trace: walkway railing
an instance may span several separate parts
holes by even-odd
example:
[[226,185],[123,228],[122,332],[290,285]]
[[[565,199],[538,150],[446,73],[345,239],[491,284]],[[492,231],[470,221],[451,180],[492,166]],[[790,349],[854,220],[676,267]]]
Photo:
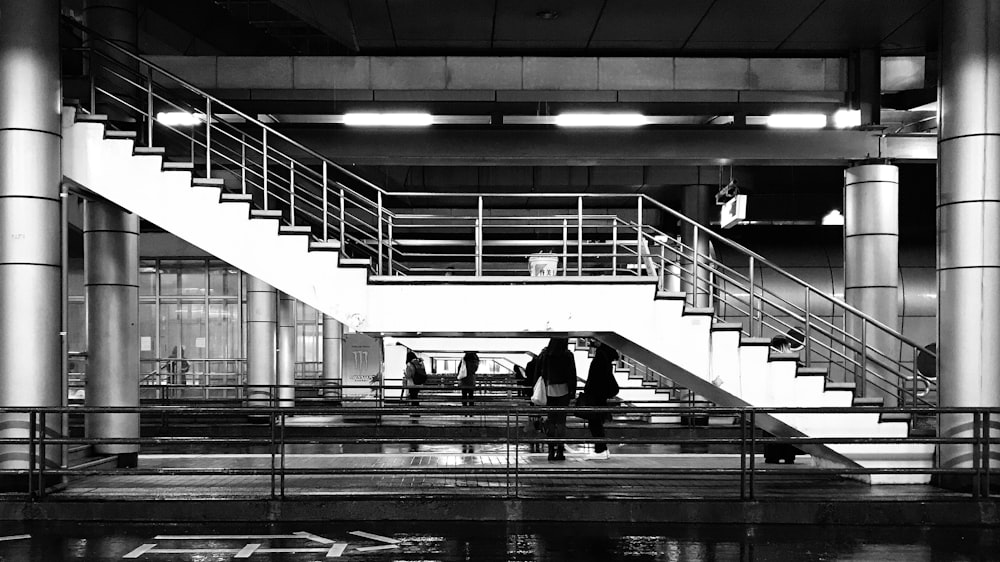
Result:
[[[166,159],[191,162],[196,176],[221,181],[224,192],[250,200],[256,210],[280,219],[287,232],[308,233],[317,244],[338,245],[344,255],[369,259],[376,275],[527,275],[526,260],[542,251],[559,260],[563,276],[604,275],[644,275],[656,278],[661,289],[681,289],[692,306],[712,306],[725,320],[739,322],[745,335],[757,338],[784,334],[804,350],[800,357],[805,366],[826,367],[831,380],[855,381],[861,394],[877,392],[891,404],[927,405],[932,402],[934,381],[917,371],[917,356],[925,354],[933,361],[934,354],[888,325],[803,281],[753,251],[718,234],[652,198],[641,194],[589,193],[585,194],[390,192],[282,133],[275,127],[202,90],[169,71],[97,35],[67,17],[66,24],[88,35],[90,49],[83,50],[89,78],[88,112],[111,112],[111,126],[136,127],[138,145],[166,147]],[[654,216],[656,224],[678,224],[691,231],[691,240],[683,241],[650,225]],[[188,118],[187,125],[166,120],[165,114],[173,112]]]
[[[124,488],[142,488],[145,495],[164,496],[153,476],[171,476],[170,488],[178,487],[177,477],[190,477],[182,492],[187,497],[198,497],[198,489],[219,498],[213,477],[223,477],[232,495],[273,498],[379,492],[397,495],[392,476],[420,476],[419,480],[398,480],[407,494],[457,493],[456,482],[474,482],[474,495],[510,497],[565,495],[567,489],[579,494],[600,479],[598,492],[646,497],[666,497],[673,493],[690,498],[692,477],[714,480],[716,489],[707,499],[731,498],[750,501],[771,493],[782,494],[783,476],[797,482],[810,476],[932,475],[952,477],[968,484],[959,497],[977,499],[990,496],[989,482],[995,479],[990,453],[993,445],[990,427],[996,427],[1000,408],[903,409],[923,416],[958,415],[969,419],[969,430],[957,437],[827,437],[771,438],[753,430],[758,415],[818,413],[863,414],[852,408],[643,408],[644,413],[729,416],[735,421],[722,436],[691,436],[659,431],[610,437],[615,455],[600,464],[551,463],[530,452],[530,446],[565,442],[579,446],[608,440],[573,435],[555,440],[525,429],[531,417],[557,412],[573,415],[602,415],[614,408],[551,408],[511,405],[499,407],[462,407],[326,408],[321,411],[263,408],[0,408],[0,415],[24,422],[21,431],[6,431],[0,441],[0,450],[27,452],[23,460],[0,468],[0,482],[22,482],[25,488],[0,494],[7,498],[72,496],[75,482],[87,489],[88,498],[101,498],[93,490],[105,488],[108,496],[122,498]],[[921,443],[966,448],[969,460],[961,466],[938,468],[903,466],[896,468],[820,467],[803,465],[761,465],[759,454],[766,444],[786,444],[801,448],[844,443],[876,445]],[[53,418],[77,413],[106,415],[136,413],[144,417],[165,415],[201,419],[201,425],[188,425],[183,435],[109,439],[70,437],[51,431]],[[92,461],[76,467],[52,464],[54,450],[99,445],[133,444],[154,457],[139,457],[138,468],[101,468]],[[414,415],[414,434],[386,436],[369,432],[338,431],[326,421],[310,431],[298,416],[380,416],[389,414]],[[670,455],[619,454],[637,449],[647,452],[679,451],[693,446],[722,448],[730,453],[724,466],[684,456],[683,464],[669,464]],[[468,415],[492,416],[495,432],[468,433],[459,421],[453,429],[419,426],[428,417],[461,419]],[[212,417],[256,419],[255,431],[226,431],[226,424],[211,424]],[[390,454],[401,451],[429,451],[437,461],[409,454]],[[368,451],[367,461],[341,454]],[[155,459],[183,455],[162,465]],[[669,483],[673,477],[683,478],[683,486]],[[897,409],[873,409],[868,412],[901,412]],[[51,488],[59,480],[68,480],[68,485]],[[627,482],[626,488],[617,489],[614,481]],[[583,451],[569,452],[570,459]]]

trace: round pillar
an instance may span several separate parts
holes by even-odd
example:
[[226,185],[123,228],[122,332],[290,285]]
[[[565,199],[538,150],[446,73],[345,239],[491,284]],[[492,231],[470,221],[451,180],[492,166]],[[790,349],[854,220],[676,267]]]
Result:
[[[887,164],[864,164],[845,170],[844,205],[844,221],[845,298],[846,302],[894,330],[898,330],[898,290],[899,280],[898,257],[898,167]],[[876,366],[875,362],[882,355],[891,359],[899,359],[899,346],[896,338],[850,315],[847,320],[848,332],[880,353],[869,354],[867,362],[861,354],[855,355],[854,381],[858,386],[859,393],[868,396],[881,396],[886,407],[898,406],[898,394],[879,378],[895,383],[895,375]]]
[[254,277],[247,275],[247,300],[248,320],[247,364],[248,406],[270,406],[274,397],[272,391],[276,381],[276,339],[277,325],[276,321],[277,293],[275,289],[266,283]]
[[[59,45],[59,0],[0,0],[0,406],[58,407],[64,405],[66,394],[62,371],[61,311],[62,305],[60,180],[61,104]],[[27,469],[30,461],[28,444],[0,445],[0,469]],[[29,438],[30,424],[27,414],[0,414],[0,438]],[[50,446],[44,451],[45,466],[58,467],[62,462],[62,446]],[[48,436],[62,435],[62,415],[48,415],[44,421]],[[19,485],[17,476],[0,482],[0,489]]]
[[[939,404],[945,407],[1000,407],[1000,31],[1000,3],[992,0],[952,0],[942,3],[941,77],[939,106],[938,278],[938,356]],[[972,415],[941,415],[939,437],[972,437]],[[972,467],[972,445],[941,445],[939,455],[941,467]],[[1000,419],[991,422],[993,439],[990,456],[994,465],[1000,458]]]
[[295,387],[296,342],[295,299],[284,292],[279,292],[278,313],[278,363],[277,378],[279,403],[279,407],[294,407]]
[[334,396],[339,397],[339,390],[333,389],[342,382],[343,325],[330,315],[323,315],[323,367],[324,395],[328,397]]
[[[695,250],[698,255],[697,263],[698,267],[694,270],[695,261],[689,248],[687,264],[682,274],[681,285],[683,289],[688,295],[688,301],[693,307],[704,308],[711,306],[711,283],[710,270],[707,266],[707,258],[710,254],[710,242],[709,237],[702,234],[695,236],[695,228],[685,223],[682,227],[682,240],[685,245]],[[684,187],[683,197],[683,213],[692,220],[704,226],[708,226],[713,202],[713,187],[705,185],[690,185]]]
[[[85,285],[88,326],[88,363],[85,404],[89,407],[139,407],[138,264],[139,218],[105,202],[86,201],[84,219]],[[86,415],[86,435],[91,438],[139,438],[139,413],[119,413],[109,414],[94,413]],[[139,444],[96,444],[95,451],[105,454],[134,455],[139,452]]]

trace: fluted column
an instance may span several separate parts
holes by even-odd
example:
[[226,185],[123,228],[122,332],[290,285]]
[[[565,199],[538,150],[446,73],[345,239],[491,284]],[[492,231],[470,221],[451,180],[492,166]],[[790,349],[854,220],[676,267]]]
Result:
[[[944,407],[1000,406],[1000,3],[993,0],[949,0],[942,3],[941,74],[939,120],[938,266],[939,402]],[[941,445],[939,459],[942,467],[971,467],[973,456],[972,445]],[[972,436],[972,415],[942,415],[939,436],[948,438]],[[1000,420],[992,419],[993,446],[990,455],[994,466],[1000,458]]]
[[327,388],[323,394],[327,396],[339,396],[339,392],[335,392],[329,389],[340,384],[342,380],[343,325],[331,316],[323,315],[323,378],[324,384]]
[[[887,164],[867,164],[851,167],[845,171],[844,202],[844,235],[845,301],[883,324],[898,331],[898,291],[899,279],[898,256],[899,224],[898,199],[898,167]],[[893,373],[879,367],[878,363],[899,359],[898,341],[891,335],[856,316],[848,316],[848,331],[874,351],[866,358],[859,353],[855,355],[855,381],[865,396],[882,396],[884,405],[889,407],[898,405],[898,393],[892,390],[891,385],[900,383]]]
[[[62,371],[61,313],[62,307],[60,180],[61,102],[59,47],[59,0],[0,0],[0,406],[58,407],[64,404],[66,394]],[[30,463],[29,446],[25,445],[0,445],[0,469],[27,469]],[[0,419],[0,438],[28,438],[31,426],[26,414],[1,414]],[[46,466],[57,467],[62,463],[61,446],[49,446],[44,453]],[[44,420],[48,436],[62,435],[62,416],[50,415]],[[13,488],[24,490],[22,478],[0,478],[0,489]]]
[[252,406],[271,406],[275,397],[271,392],[276,382],[276,355],[277,343],[276,339],[277,325],[276,321],[277,291],[268,284],[252,276],[247,275],[248,344],[247,349],[247,364],[248,404]]
[[278,315],[278,368],[277,375],[279,406],[284,407],[293,407],[295,395],[294,381],[294,373],[296,361],[295,322],[295,299],[284,292],[279,292]]

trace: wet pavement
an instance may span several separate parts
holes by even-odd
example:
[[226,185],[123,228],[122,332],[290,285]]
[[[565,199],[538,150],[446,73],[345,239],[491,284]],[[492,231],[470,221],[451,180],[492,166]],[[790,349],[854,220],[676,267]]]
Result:
[[29,523],[0,523],[0,561],[47,562],[65,560],[229,561],[236,560],[285,562],[339,559],[359,562],[422,561],[454,562],[459,561],[508,562],[549,561],[686,561],[697,562],[720,561],[1000,561],[1000,528],[935,527],[678,525],[548,523],[538,524],[427,522],[413,524],[366,522],[343,524],[167,524],[121,525]]

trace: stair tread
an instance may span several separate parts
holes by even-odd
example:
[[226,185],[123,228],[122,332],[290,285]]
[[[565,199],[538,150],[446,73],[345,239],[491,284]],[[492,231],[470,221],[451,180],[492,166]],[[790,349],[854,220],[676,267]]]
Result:
[[252,194],[234,193],[222,193],[220,197],[221,201],[226,202],[252,202]]
[[224,185],[224,178],[192,178],[192,185],[199,186],[207,186],[220,187]]
[[713,308],[707,307],[694,307],[685,305],[683,312],[683,315],[714,315],[715,312]]
[[712,324],[711,331],[742,331],[742,324],[738,323],[719,322]]
[[340,265],[357,266],[362,265],[367,266],[371,263],[369,258],[345,258],[340,259]]
[[798,376],[823,376],[825,377],[828,373],[828,369],[824,368],[812,367],[798,367],[796,374]]
[[740,341],[740,346],[755,346],[764,345],[769,346],[771,342],[770,338],[750,337],[742,337]]
[[298,226],[283,225],[279,227],[279,234],[310,234],[312,229],[308,226]]
[[136,138],[137,134],[135,131],[111,130],[106,130],[104,134],[105,138],[122,139],[132,139]]
[[312,251],[318,250],[322,251],[327,250],[339,250],[341,246],[339,241],[331,240],[327,241],[310,241],[309,248]]
[[909,422],[912,416],[908,413],[902,412],[884,412],[880,414],[879,421],[882,422]]
[[164,155],[166,150],[165,147],[158,147],[138,146],[133,149],[133,155]]
[[856,384],[852,382],[827,382],[825,386],[825,390],[845,390],[854,391],[856,388]]
[[104,114],[88,114],[77,112],[75,120],[79,122],[105,122],[109,120],[108,115]]
[[163,170],[194,170],[194,163],[190,162],[163,162]]
[[254,209],[250,212],[252,218],[259,218],[280,219],[282,214],[280,210],[272,210]]
[[669,299],[673,300],[678,299],[682,299],[686,298],[686,294],[682,292],[672,291],[668,291],[658,290],[656,293],[654,298],[657,300]]
[[852,404],[855,406],[882,406],[884,403],[884,398],[880,397],[865,397],[854,397]]
[[782,352],[770,351],[768,357],[768,361],[797,361],[799,358],[799,354],[795,352]]

